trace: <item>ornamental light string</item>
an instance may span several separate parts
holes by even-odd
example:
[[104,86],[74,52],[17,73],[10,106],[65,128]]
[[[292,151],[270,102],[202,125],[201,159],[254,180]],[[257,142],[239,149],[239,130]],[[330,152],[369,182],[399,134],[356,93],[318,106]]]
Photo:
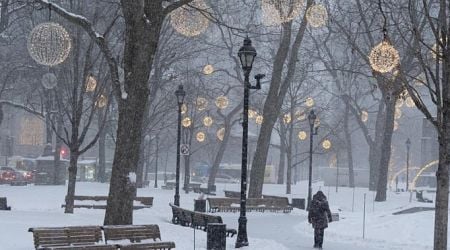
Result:
[[332,145],[331,141],[327,139],[325,139],[322,143],[322,147],[326,150],[330,149]]
[[316,4],[309,7],[306,13],[306,17],[308,24],[315,28],[318,28],[323,26],[327,23],[328,19],[328,14],[326,8],[321,4]]
[[220,109],[224,109],[228,107],[229,103],[228,98],[225,96],[220,96],[216,98],[215,102],[216,106]]
[[307,137],[307,133],[304,131],[299,131],[298,134],[298,138],[302,141],[306,139]]
[[292,119],[291,120],[291,116],[288,112],[287,114],[284,114],[283,119],[284,124],[288,124],[290,123]]
[[195,0],[189,4],[179,8],[171,12],[170,17],[170,22],[173,28],[179,33],[183,35],[188,37],[192,37],[197,36],[205,32],[209,25],[209,19],[199,10],[204,10],[208,8],[208,7],[204,0]]
[[305,101],[305,105],[308,107],[313,107],[315,103],[314,99],[312,97],[308,97]]
[[361,121],[363,122],[367,122],[368,120],[368,112],[366,110],[362,110],[364,111],[361,111]]
[[47,73],[43,75],[41,79],[41,82],[44,88],[48,89],[52,89],[57,86],[57,78],[55,74],[51,73]]
[[206,134],[205,133],[200,131],[201,132],[197,132],[196,136],[196,140],[199,142],[204,142],[206,138]]
[[208,104],[208,103],[207,99],[206,99],[202,97],[198,97],[196,100],[196,105],[198,110],[201,111],[206,109]]
[[209,64],[208,64],[204,66],[203,70],[203,74],[208,75],[212,74],[214,72],[214,68],[213,65]]
[[208,116],[205,116],[203,119],[203,124],[205,127],[209,127],[212,126],[213,122],[213,121],[212,117]]
[[182,123],[183,127],[187,128],[191,126],[192,122],[191,118],[187,117],[185,117],[182,121]]
[[96,102],[96,106],[100,108],[102,108],[106,106],[107,102],[107,98],[106,96],[102,94],[102,95],[99,96]]
[[225,128],[219,128],[221,129],[217,130],[216,134],[217,138],[221,141],[223,141],[225,133]]
[[68,57],[72,47],[70,36],[66,29],[58,23],[52,22],[44,22],[34,27],[30,33],[28,37],[27,46],[28,51],[31,57],[39,64],[51,67],[60,64],[65,61]]
[[264,117],[261,115],[257,115],[255,119],[256,124],[261,125],[263,122]]
[[93,75],[89,75],[86,79],[86,92],[94,92],[96,88],[97,84],[97,81]]
[[305,6],[304,0],[262,0],[261,5],[263,18],[263,22],[268,26],[273,25],[277,25],[291,21],[297,17]]

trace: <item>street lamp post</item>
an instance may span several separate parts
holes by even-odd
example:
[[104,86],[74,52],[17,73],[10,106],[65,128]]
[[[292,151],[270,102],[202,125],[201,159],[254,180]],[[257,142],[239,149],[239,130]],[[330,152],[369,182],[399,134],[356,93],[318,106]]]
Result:
[[159,151],[159,135],[157,135],[156,138],[156,151],[155,155],[156,153],[155,162],[156,160],[155,165],[155,177],[154,188],[158,188],[158,167]]
[[408,138],[405,143],[406,145],[407,152],[406,163],[406,191],[409,191],[409,163],[410,149],[411,143],[410,138]]
[[313,146],[313,136],[317,134],[317,128],[319,127],[314,128],[315,126],[315,122],[317,117],[314,112],[314,110],[311,110],[308,116],[308,119],[310,127],[310,140],[309,159],[309,169],[308,188],[308,193],[307,208],[309,211],[311,201],[312,193],[312,166]]
[[181,117],[182,107],[186,93],[183,88],[183,85],[180,84],[175,92],[176,98],[177,96],[178,112],[177,134],[177,145],[176,166],[176,183],[174,199],[174,205],[176,206],[180,206],[179,186],[180,178],[180,150],[181,128]]
[[249,77],[252,67],[254,59],[257,54],[255,49],[252,45],[251,41],[248,37],[244,39],[244,45],[239,49],[238,56],[240,60],[245,77],[244,88],[244,97],[243,116],[242,125],[243,129],[242,148],[241,180],[241,190],[240,209],[240,213],[237,239],[234,247],[238,248],[249,245],[248,241],[247,232],[246,203],[247,175],[247,157],[248,135],[248,119],[249,99],[250,89],[260,89],[261,85],[260,80],[265,76],[261,74],[256,75],[255,78],[257,81],[256,86],[252,86],[249,81]]

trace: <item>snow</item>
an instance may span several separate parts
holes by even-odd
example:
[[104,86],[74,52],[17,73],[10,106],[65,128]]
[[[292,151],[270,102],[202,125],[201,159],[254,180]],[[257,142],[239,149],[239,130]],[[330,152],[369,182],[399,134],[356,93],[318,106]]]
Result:
[[[432,249],[433,235],[434,212],[430,211],[411,214],[393,215],[393,213],[407,208],[421,206],[433,206],[433,204],[417,203],[414,198],[410,204],[408,193],[389,193],[387,202],[379,203],[372,202],[374,194],[366,189],[360,188],[355,189],[355,203],[352,207],[353,189],[340,188],[337,194],[334,188],[322,187],[320,182],[315,184],[314,192],[320,188],[328,197],[332,212],[339,212],[340,221],[330,223],[325,233],[324,249],[349,250],[365,248],[365,250],[392,249],[406,249],[410,250]],[[8,205],[12,207],[12,211],[0,211],[0,249],[17,250],[33,248],[32,234],[27,231],[30,227],[44,227],[75,225],[102,225],[104,217],[104,209],[75,209],[75,214],[64,214],[61,204],[63,204],[66,191],[66,186],[18,186],[0,185],[0,197],[8,197]],[[243,250],[298,249],[312,249],[313,237],[313,230],[307,222],[307,212],[295,208],[291,214],[267,212],[263,213],[247,212],[249,245]],[[163,241],[174,241],[178,249],[193,249],[195,236],[195,249],[206,249],[206,232],[171,224],[172,215],[168,204],[173,201],[174,190],[148,188],[138,189],[138,196],[154,196],[153,208],[137,210],[134,213],[134,224],[159,224]],[[108,184],[80,182],[77,185],[77,195],[107,195],[109,188]],[[182,207],[192,209],[195,200],[199,194],[180,192],[180,202]],[[239,213],[219,213],[227,227],[237,229]],[[306,198],[307,182],[292,186],[293,194],[287,196],[291,198]],[[263,194],[284,196],[285,185],[265,185]],[[223,197],[223,189],[239,191],[239,184],[217,184],[217,197]],[[365,239],[362,238],[363,212],[363,194],[367,193]],[[227,249],[234,248],[236,237],[227,238]]]
[[128,176],[128,178],[131,184],[132,183],[136,183],[137,177],[135,172],[130,172]]

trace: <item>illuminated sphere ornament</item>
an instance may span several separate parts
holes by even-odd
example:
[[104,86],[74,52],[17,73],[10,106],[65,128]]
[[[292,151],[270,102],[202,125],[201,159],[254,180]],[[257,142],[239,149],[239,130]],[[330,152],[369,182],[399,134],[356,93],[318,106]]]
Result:
[[47,73],[42,76],[41,82],[44,88],[48,89],[52,89],[57,86],[57,78],[55,74],[51,73]]
[[186,104],[183,103],[181,107],[181,114],[183,114],[187,113],[188,109]]
[[94,92],[96,88],[97,84],[97,81],[94,76],[90,75],[89,75],[86,80],[86,92]]
[[318,28],[323,26],[327,23],[328,19],[328,14],[326,9],[323,5],[319,4],[317,4],[310,7],[309,7],[306,13],[306,17],[308,24],[315,28]]
[[261,5],[263,16],[264,23],[267,25],[277,25],[288,22],[296,18],[300,13],[304,6],[304,0],[262,0]]
[[304,131],[300,131],[299,133],[298,131],[298,138],[303,141],[304,140],[306,139],[307,135],[308,134]]
[[187,128],[191,126],[192,122],[191,118],[187,117],[185,117],[182,121],[182,123],[183,127]]
[[398,51],[393,47],[387,39],[384,39],[383,41],[374,47],[370,53],[369,58],[370,64],[373,70],[382,73],[386,73],[391,71],[399,65],[399,61],[400,59]]
[[322,142],[322,147],[327,150],[331,148],[332,145],[330,140],[327,139]]
[[204,126],[209,127],[213,124],[213,120],[212,117],[208,116],[205,116],[203,119],[203,124]]
[[52,22],[46,22],[38,25],[33,28],[28,37],[27,45],[28,51],[31,57],[38,63],[42,65],[49,66],[55,66],[64,62],[67,58],[70,52],[71,48],[71,41],[70,36],[66,29],[58,23]]
[[208,103],[207,99],[206,99],[202,97],[198,97],[196,100],[196,105],[198,110],[201,111],[206,109],[208,104]]
[[367,122],[368,120],[368,112],[364,110],[361,112],[361,121],[363,122]]
[[220,96],[216,98],[215,102],[216,106],[220,109],[224,109],[228,107],[229,103],[228,98],[225,96]]
[[206,65],[205,65],[203,69],[203,74],[208,75],[212,74],[214,71],[214,67],[210,64]]
[[99,96],[96,102],[96,106],[100,108],[102,108],[106,106],[107,102],[107,98],[106,96],[102,94],[102,95]]
[[172,27],[179,33],[183,35],[188,37],[192,37],[197,36],[203,33],[208,28],[209,22],[208,18],[199,10],[204,10],[208,8],[208,7],[204,0],[195,0],[188,4],[194,7],[191,7],[187,5],[180,7],[175,10],[171,12],[170,17]]
[[261,125],[263,123],[263,119],[264,119],[262,115],[257,115],[255,119],[256,124]]
[[407,107],[412,108],[416,106],[414,100],[413,101],[412,97],[408,96],[405,101]]
[[291,120],[291,115],[290,114],[286,114],[283,116],[283,120],[284,124],[289,124],[290,123],[292,119]]
[[197,141],[200,142],[204,142],[206,138],[206,134],[205,133],[200,131],[201,132],[197,132],[196,137]]
[[225,133],[225,128],[220,128],[216,133],[217,138],[221,141],[223,141]]
[[313,98],[309,97],[305,100],[305,105],[308,107],[313,107],[315,103]]

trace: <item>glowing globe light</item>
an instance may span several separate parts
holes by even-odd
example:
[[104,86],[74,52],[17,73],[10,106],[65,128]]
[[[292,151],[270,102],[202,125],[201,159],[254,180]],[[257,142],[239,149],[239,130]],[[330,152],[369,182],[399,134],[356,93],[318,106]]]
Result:
[[322,142],[322,147],[327,150],[331,148],[332,144],[330,140],[327,139]]
[[323,26],[327,23],[328,19],[328,14],[326,9],[323,5],[319,4],[317,4],[310,7],[309,7],[306,13],[306,17],[308,24],[315,28],[318,28]]
[[361,121],[363,122],[367,122],[368,120],[368,112],[364,110],[361,112]]
[[102,108],[106,106],[107,104],[107,98],[106,96],[102,94],[102,95],[99,96],[96,102],[96,106],[100,108]]
[[205,133],[200,131],[201,132],[197,132],[196,135],[196,140],[199,142],[204,142],[206,138],[206,134]]
[[188,110],[188,109],[186,104],[182,104],[181,109],[181,114],[186,114]]
[[203,122],[204,126],[208,127],[212,126],[213,122],[213,121],[212,117],[208,116],[206,116],[203,118]]
[[196,105],[198,110],[201,111],[206,109],[208,104],[208,103],[207,99],[206,99],[202,97],[198,97],[196,100]]
[[289,124],[290,123],[292,119],[291,120],[291,115],[289,114],[284,114],[283,119],[284,124]]
[[404,102],[403,98],[398,98],[400,99],[397,99],[395,106],[396,108],[400,108],[403,107],[404,103]]
[[369,61],[371,66],[373,70],[382,73],[386,73],[391,71],[399,65],[399,61],[400,59],[398,51],[389,43],[387,39],[385,39],[373,48],[370,53],[369,57]]
[[58,23],[52,22],[46,22],[38,25],[33,28],[28,37],[27,46],[28,51],[31,57],[38,63],[42,65],[49,66],[55,66],[64,62],[67,58],[71,50],[71,41],[70,36],[66,29]]
[[188,37],[192,37],[197,36],[203,33],[207,29],[209,25],[209,21],[205,14],[198,10],[204,10],[208,8],[207,4],[202,0],[195,0],[190,3],[191,7],[186,5],[175,10],[171,12],[170,17],[171,24],[174,29],[179,33],[183,35]]
[[255,119],[256,124],[261,125],[263,123],[263,119],[264,119],[262,115],[257,115]]
[[395,110],[394,117],[396,119],[400,119],[402,115],[402,112],[400,108],[396,108]]
[[308,97],[305,101],[305,105],[308,107],[313,107],[315,103],[314,99],[310,97]]
[[94,92],[95,90],[97,85],[97,81],[94,76],[90,75],[89,75],[86,80],[86,92]]
[[208,75],[212,74],[214,71],[214,67],[210,64],[206,65],[205,65],[203,69],[203,74]]
[[51,73],[47,73],[42,76],[41,82],[44,88],[48,89],[52,89],[57,86],[57,78],[55,74]]
[[182,121],[182,126],[186,128],[190,127],[192,123],[192,122],[191,118],[187,117],[185,117]]
[[304,131],[299,131],[298,134],[298,138],[303,141],[304,140],[307,138],[307,133]]
[[300,13],[304,6],[304,0],[262,0],[261,5],[263,17],[263,22],[267,25],[277,25],[288,22],[296,18]]
[[408,96],[405,101],[406,105],[408,108],[412,108],[416,106],[414,100],[413,101],[412,97]]
[[228,98],[225,96],[220,96],[216,98],[215,102],[216,106],[220,109],[224,109],[228,107],[229,103]]
[[249,109],[248,111],[248,115],[250,119],[252,119],[256,117],[257,113],[255,110]]
[[216,133],[217,138],[221,141],[223,141],[225,133],[225,128],[220,128]]

